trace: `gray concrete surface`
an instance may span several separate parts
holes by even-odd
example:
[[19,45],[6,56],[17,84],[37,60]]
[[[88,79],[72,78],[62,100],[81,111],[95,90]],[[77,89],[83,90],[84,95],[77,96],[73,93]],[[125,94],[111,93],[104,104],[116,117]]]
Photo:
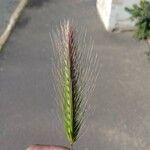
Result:
[[0,149],[7,150],[24,150],[28,145],[37,143],[42,144],[53,144],[68,145],[59,127],[58,120],[56,116],[56,107],[53,95],[53,89],[51,85],[53,79],[50,74],[52,65],[51,66],[52,50],[49,35],[51,28],[58,24],[61,19],[68,18],[73,18],[81,26],[86,24],[88,31],[88,35],[92,36],[95,42],[95,49],[99,55],[101,67],[101,76],[97,82],[97,86],[93,97],[89,100],[93,111],[92,115],[87,122],[88,130],[81,139],[75,146],[75,149],[80,150],[150,150],[150,63],[146,58],[144,53],[148,47],[144,43],[133,40],[131,33],[107,33],[104,28],[98,17],[94,0],[43,0],[40,4],[36,3],[27,8],[24,14],[18,24],[4,51],[0,56]]
[[18,3],[18,0],[0,0],[0,34],[3,32],[8,22],[11,15],[15,8]]

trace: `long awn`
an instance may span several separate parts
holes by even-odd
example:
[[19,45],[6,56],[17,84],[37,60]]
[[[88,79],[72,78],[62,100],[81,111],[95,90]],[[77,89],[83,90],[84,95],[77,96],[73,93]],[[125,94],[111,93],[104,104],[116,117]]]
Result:
[[54,53],[53,57],[54,63],[53,71],[55,79],[55,86],[57,94],[59,101],[59,105],[61,109],[64,126],[66,135],[69,142],[71,146],[71,149],[73,149],[73,144],[77,141],[80,136],[80,131],[83,126],[85,119],[85,115],[87,108],[89,98],[95,87],[95,83],[97,78],[99,74],[99,66],[98,57],[96,53],[93,49],[93,42],[91,38],[88,39],[84,30],[78,31],[76,27],[71,25],[70,21],[64,21],[56,30],[51,33],[51,38],[53,49],[53,53]]

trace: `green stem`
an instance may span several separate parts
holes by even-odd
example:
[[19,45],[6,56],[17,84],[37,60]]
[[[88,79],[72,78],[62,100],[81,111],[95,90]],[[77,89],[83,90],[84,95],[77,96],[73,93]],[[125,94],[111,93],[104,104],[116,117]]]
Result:
[[70,145],[70,150],[73,150],[73,144]]
[[148,48],[148,52],[146,53],[149,58],[150,54],[150,44],[148,40],[146,40],[146,41]]

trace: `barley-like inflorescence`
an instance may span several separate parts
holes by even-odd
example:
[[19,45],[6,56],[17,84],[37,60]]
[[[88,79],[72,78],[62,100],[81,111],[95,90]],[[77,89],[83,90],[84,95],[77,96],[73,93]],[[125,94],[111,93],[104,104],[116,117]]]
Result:
[[63,21],[65,22],[59,25],[61,26],[57,28],[55,32],[52,32],[51,37],[53,47],[54,57],[54,64],[53,70],[56,81],[55,84],[57,95],[59,95],[59,104],[61,108],[62,112],[62,116],[66,134],[69,142],[72,146],[76,142],[80,135],[80,131],[82,127],[85,118],[85,114],[87,107],[87,99],[91,94],[95,86],[95,82],[98,75],[98,63],[97,54],[93,50],[93,43],[91,39],[86,40],[86,32],[82,30],[80,32],[68,21]]

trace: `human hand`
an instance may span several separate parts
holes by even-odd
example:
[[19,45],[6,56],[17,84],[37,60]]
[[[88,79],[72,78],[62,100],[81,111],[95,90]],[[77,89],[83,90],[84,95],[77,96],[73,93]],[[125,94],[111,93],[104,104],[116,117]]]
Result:
[[42,145],[33,145],[29,146],[26,150],[71,150],[69,148],[60,146],[56,146]]

